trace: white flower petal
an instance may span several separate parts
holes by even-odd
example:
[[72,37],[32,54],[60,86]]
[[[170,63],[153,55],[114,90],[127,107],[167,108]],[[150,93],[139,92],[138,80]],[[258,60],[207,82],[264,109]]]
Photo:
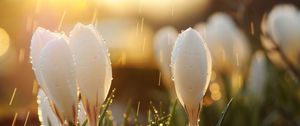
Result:
[[38,111],[39,119],[40,121],[42,126],[50,126],[49,122],[53,126],[59,126],[62,124],[59,121],[59,120],[51,108],[51,106],[49,102],[48,98],[42,89],[40,89],[38,93],[38,104],[39,108]]
[[38,27],[36,31],[34,33],[32,37],[30,48],[30,54],[32,66],[33,69],[38,82],[42,88],[46,90],[47,86],[44,83],[41,76],[39,68],[39,63],[41,51],[49,41],[59,38],[60,35],[56,33],[51,32],[43,28],[39,27]]
[[76,84],[75,73],[74,69],[75,69],[71,52],[69,48],[65,39],[62,36],[61,38],[55,39],[49,42],[42,50],[40,56],[39,64],[39,68],[42,78],[47,86],[47,90],[48,96],[55,105],[56,114],[58,115],[62,122],[66,120],[69,121],[76,122],[77,114],[77,89]]
[[109,57],[108,50],[105,45],[104,41],[92,25],[85,25],[78,23],[70,33],[70,46],[73,52],[75,60],[76,66],[77,79],[80,89],[81,94],[82,96],[86,111],[89,116],[90,121],[89,122],[92,126],[93,121],[97,121],[98,114],[101,106],[108,94],[110,87],[112,78],[112,74],[111,65]]

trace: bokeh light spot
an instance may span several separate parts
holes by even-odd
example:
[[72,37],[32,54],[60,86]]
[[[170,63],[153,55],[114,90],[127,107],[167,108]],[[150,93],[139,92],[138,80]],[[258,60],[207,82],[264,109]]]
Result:
[[9,35],[8,34],[4,29],[0,28],[0,56],[4,55],[7,51],[8,50],[10,45],[9,41],[11,41],[9,39]]

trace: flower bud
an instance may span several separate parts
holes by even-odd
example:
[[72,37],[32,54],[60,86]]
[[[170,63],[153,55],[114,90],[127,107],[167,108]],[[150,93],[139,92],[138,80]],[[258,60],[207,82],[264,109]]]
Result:
[[212,64],[210,53],[205,43],[198,32],[192,28],[188,28],[188,29],[182,32],[178,37],[175,44],[172,54],[171,62],[172,70],[176,92],[178,98],[180,102],[185,108],[188,114],[190,126],[194,126],[198,125],[198,118],[199,116],[203,98],[209,84],[211,74]]

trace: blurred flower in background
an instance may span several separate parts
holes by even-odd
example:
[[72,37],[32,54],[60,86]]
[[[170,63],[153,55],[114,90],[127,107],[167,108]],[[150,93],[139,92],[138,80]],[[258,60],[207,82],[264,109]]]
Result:
[[267,24],[267,30],[270,35],[270,36],[280,47],[287,56],[290,61],[296,66],[300,68],[299,63],[300,65],[300,35],[299,37],[300,29],[300,23],[299,25],[300,19],[300,12],[295,6],[287,4],[283,4],[285,5],[276,5],[268,15]]
[[171,95],[175,98],[175,91],[174,84],[172,80],[171,66],[171,54],[177,38],[178,34],[177,30],[173,27],[171,26],[167,26],[162,28],[158,31],[157,32],[154,37],[154,50],[156,61],[158,65],[161,72],[160,74],[160,78],[162,75],[162,80],[163,80],[166,87],[170,94]]
[[258,100],[262,100],[263,97],[260,96],[264,96],[266,86],[266,82],[268,78],[267,67],[267,62],[264,53],[260,51],[258,51],[253,55],[250,69],[250,73],[247,82],[247,90],[250,95],[254,95]]
[[148,61],[153,60],[151,50],[152,43],[153,29],[149,25],[145,23],[140,20],[137,21],[133,19],[124,19],[107,19],[97,22],[96,26],[98,31],[102,35],[105,40],[108,47],[111,51],[111,55],[112,65],[116,67],[122,67],[126,66],[133,67],[152,67],[153,63]]
[[225,76],[225,78],[219,77],[218,83],[215,84],[222,83],[228,79],[231,81],[230,84],[225,83],[225,87],[231,88],[229,94],[229,95],[233,96],[237,94],[242,87],[244,76],[247,69],[248,61],[250,56],[251,50],[249,43],[246,37],[242,31],[237,27],[233,19],[228,15],[224,13],[215,13],[209,18],[207,23],[202,23],[204,22],[199,23],[195,26],[201,34],[203,34],[205,40],[212,54],[213,62],[213,69],[217,74],[219,76]]

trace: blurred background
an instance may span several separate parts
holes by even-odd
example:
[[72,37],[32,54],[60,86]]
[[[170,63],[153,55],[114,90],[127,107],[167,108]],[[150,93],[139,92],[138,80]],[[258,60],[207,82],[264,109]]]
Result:
[[[275,5],[287,3],[299,8],[300,1],[296,0],[0,0],[0,126],[10,125],[15,121],[15,125],[24,125],[26,120],[27,125],[39,125],[37,110],[37,92],[39,87],[34,76],[29,56],[31,36],[37,27],[43,27],[52,31],[62,31],[68,35],[70,31],[77,22],[88,24],[93,23],[106,41],[110,52],[113,69],[113,75],[112,88],[116,88],[116,97],[110,109],[113,114],[116,125],[122,124],[124,112],[129,101],[134,112],[140,102],[140,114],[139,118],[141,125],[147,125],[147,112],[151,106],[150,101],[156,106],[161,108],[167,114],[175,100],[172,82],[167,80],[161,72],[160,66],[155,55],[155,35],[160,28],[167,26],[172,26],[179,32],[193,26],[204,34],[201,26],[208,27],[213,23],[211,16],[218,12],[223,12],[229,16],[237,29],[243,33],[247,41],[242,50],[248,50],[244,56],[245,60],[241,61],[242,65],[230,66],[218,66],[214,64],[232,64],[233,59],[227,58],[228,62],[214,62],[213,72],[210,86],[205,96],[201,116],[201,125],[211,126],[216,124],[230,98],[235,97],[224,121],[223,125],[235,126],[250,125],[276,125],[289,126],[300,125],[300,89],[296,74],[299,69],[299,62],[286,63],[285,59],[279,54],[265,47],[263,42],[268,40],[262,36],[262,21]],[[267,70],[258,72],[258,74],[252,74],[251,64],[256,64],[251,60],[258,55],[266,55],[265,66],[258,66]],[[263,82],[265,88],[253,86],[254,90],[263,90],[259,96],[255,96],[248,91],[247,84],[251,82],[254,75],[254,83],[262,76],[266,76]],[[174,123],[178,126],[188,124],[183,108],[178,104]],[[299,60],[300,48],[296,48],[298,56],[287,56],[288,60],[293,59]],[[274,62],[274,57],[278,57],[286,65],[278,65],[281,61]],[[221,26],[216,29],[226,29],[227,25]],[[300,41],[296,41],[296,45],[299,46]],[[229,35],[225,30],[224,35]],[[215,51],[211,47],[209,51]],[[260,50],[259,54],[255,53]]]

